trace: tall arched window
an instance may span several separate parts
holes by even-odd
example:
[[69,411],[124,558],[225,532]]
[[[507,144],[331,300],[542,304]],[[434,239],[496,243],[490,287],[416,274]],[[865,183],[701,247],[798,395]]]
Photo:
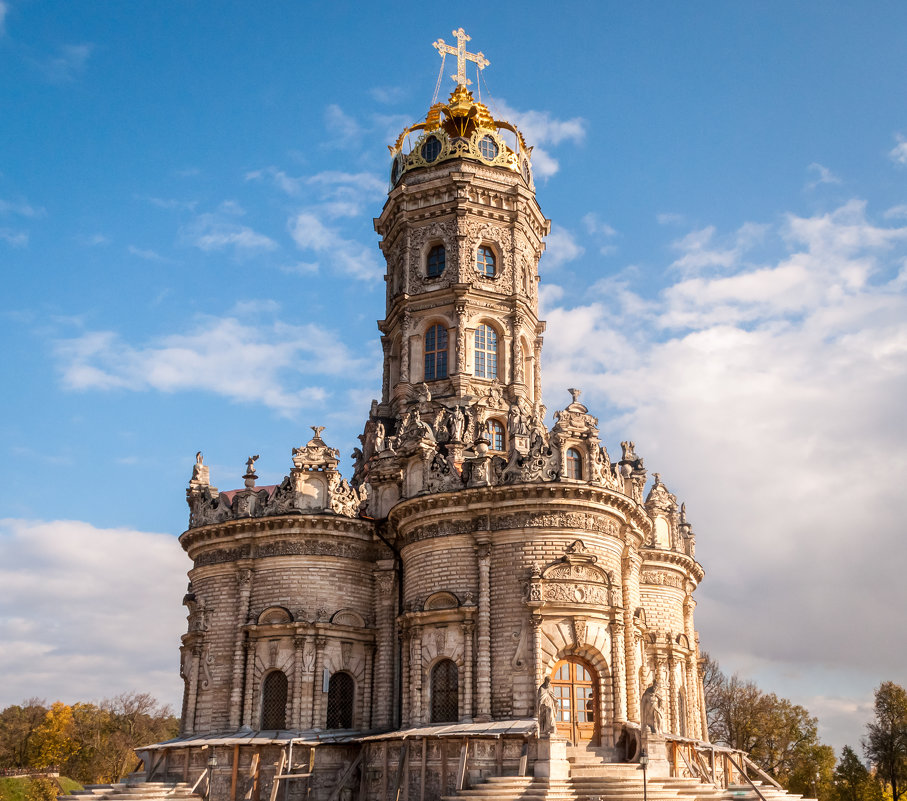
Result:
[[426,273],[428,277],[436,277],[441,275],[445,268],[446,264],[446,252],[443,245],[435,245],[429,250],[426,267]]
[[476,329],[474,341],[475,361],[475,375],[478,377],[492,379],[497,377],[497,332],[489,326],[482,324]]
[[481,246],[477,249],[476,262],[476,269],[479,274],[488,277],[494,277],[496,274],[496,260],[495,255],[491,247],[487,246]]
[[488,419],[486,426],[487,433],[491,449],[501,451],[505,450],[505,432],[503,424],[499,421],[494,419]]
[[351,675],[345,672],[339,672],[332,674],[329,682],[327,708],[326,729],[352,729],[355,688],[355,682]]
[[265,677],[262,686],[261,721],[260,730],[281,730],[286,728],[286,712],[288,685],[287,677],[281,670],[269,672]]
[[448,374],[448,333],[446,328],[441,325],[432,325],[426,333],[424,340],[424,381],[446,378]]
[[567,450],[566,459],[566,469],[567,477],[573,479],[582,479],[582,455],[576,448],[571,448]]
[[458,695],[458,668],[455,662],[448,658],[437,663],[432,670],[430,681],[431,703],[431,722],[456,722],[459,718]]

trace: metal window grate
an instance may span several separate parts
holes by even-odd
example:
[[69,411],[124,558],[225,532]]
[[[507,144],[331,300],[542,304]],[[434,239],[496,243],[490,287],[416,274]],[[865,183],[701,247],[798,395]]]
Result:
[[433,668],[431,675],[431,722],[456,722],[459,718],[458,691],[458,669],[456,663],[448,659],[440,662]]
[[286,709],[288,684],[286,675],[281,671],[273,671],[266,676],[263,682],[262,697],[261,730],[280,730],[286,728]]
[[353,725],[353,711],[355,687],[355,683],[351,675],[342,671],[332,675],[329,682],[328,695],[326,729],[351,729]]

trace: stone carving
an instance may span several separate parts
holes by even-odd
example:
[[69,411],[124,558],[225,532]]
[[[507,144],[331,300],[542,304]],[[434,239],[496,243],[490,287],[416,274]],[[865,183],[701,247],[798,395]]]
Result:
[[550,686],[551,682],[550,677],[546,676],[544,680],[538,689],[537,694],[537,711],[539,731],[539,736],[543,738],[549,738],[556,733],[556,724],[557,702],[553,691]]
[[581,647],[586,643],[587,623],[586,618],[580,617],[573,617],[574,643],[577,648]]
[[329,485],[330,507],[335,514],[351,517],[357,517],[360,508],[367,498],[367,485],[363,485],[357,490],[351,487],[345,479],[340,478],[339,474],[333,473]]
[[341,641],[341,665],[344,670],[350,670],[353,643],[349,641]]
[[631,441],[621,441],[622,455],[622,461],[634,461],[638,459],[634,449],[636,445]]
[[534,426],[531,431],[529,453],[524,456],[520,455],[518,451],[513,451],[503,471],[503,483],[520,483],[555,480],[559,476],[560,466],[560,458],[547,443],[547,436],[543,436],[541,432],[545,427]]
[[445,628],[438,628],[433,631],[432,636],[434,640],[435,649],[437,654],[444,653],[446,647],[447,633]]
[[207,689],[213,679],[211,667],[215,662],[215,658],[211,652],[210,646],[207,646],[204,651],[201,658],[202,676],[201,685],[202,689]]
[[246,488],[250,489],[254,488],[256,479],[258,478],[255,471],[255,462],[260,458],[259,455],[249,456],[246,462],[246,472],[243,477],[244,479]]
[[654,483],[646,499],[646,507],[651,513],[660,512],[667,514],[673,513],[677,507],[677,501],[675,496],[669,492],[662,482],[659,473],[653,473]]
[[443,453],[439,451],[434,456],[431,462],[425,484],[425,490],[429,492],[446,492],[455,491],[463,488],[463,480],[450,459]]
[[519,631],[512,634],[513,638],[517,643],[511,662],[512,669],[516,671],[522,671],[528,669],[530,658],[530,638],[529,627],[526,620],[522,620]]
[[607,587],[592,584],[566,583],[542,584],[542,600],[572,604],[594,605],[605,606],[609,603],[609,597]]
[[656,679],[644,692],[642,698],[642,717],[643,731],[650,731],[657,734],[663,732],[664,710],[664,702]]
[[192,475],[190,481],[190,487],[197,486],[206,486],[210,484],[209,475],[209,468],[203,462],[202,451],[196,453],[196,460],[193,466]]
[[679,575],[672,573],[668,573],[657,571],[644,571],[641,576],[641,583],[646,584],[668,586],[683,589],[683,578]]

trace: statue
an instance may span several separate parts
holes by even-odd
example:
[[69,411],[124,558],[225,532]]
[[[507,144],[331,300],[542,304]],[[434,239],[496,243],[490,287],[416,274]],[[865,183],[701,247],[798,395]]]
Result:
[[538,689],[537,696],[537,708],[539,731],[539,737],[547,738],[556,733],[556,722],[557,705],[556,698],[550,684],[551,684],[550,677],[546,676],[543,682]]
[[196,453],[196,460],[193,466],[190,484],[195,485],[209,485],[209,468],[203,462],[202,451]]
[[450,431],[451,441],[456,442],[462,442],[465,424],[465,416],[461,407],[456,405],[450,419]]
[[382,422],[378,421],[375,428],[374,441],[374,453],[380,453],[384,451],[386,447],[385,436],[385,428]]
[[651,685],[644,692],[642,698],[642,715],[643,731],[649,730],[653,733],[661,733],[663,729],[664,712],[663,705],[664,703],[658,685],[656,678]]

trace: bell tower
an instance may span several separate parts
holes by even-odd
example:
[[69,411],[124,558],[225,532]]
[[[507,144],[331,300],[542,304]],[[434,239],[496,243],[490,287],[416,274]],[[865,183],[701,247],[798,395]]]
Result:
[[536,202],[530,157],[531,149],[518,129],[509,122],[495,119],[487,107],[472,96],[465,68],[466,61],[474,61],[480,69],[489,64],[483,55],[466,52],[468,38],[461,28],[454,32],[458,47],[434,42],[441,55],[457,54],[456,86],[446,103],[433,104],[424,119],[405,129],[390,148],[392,159],[389,195],[381,215],[374,223],[387,264],[386,318],[380,322],[384,360],[382,396],[378,416],[399,418],[410,404],[430,397],[447,406],[466,404],[491,392],[535,415],[541,404],[540,356],[544,323],[538,319],[538,263],[550,225]]

